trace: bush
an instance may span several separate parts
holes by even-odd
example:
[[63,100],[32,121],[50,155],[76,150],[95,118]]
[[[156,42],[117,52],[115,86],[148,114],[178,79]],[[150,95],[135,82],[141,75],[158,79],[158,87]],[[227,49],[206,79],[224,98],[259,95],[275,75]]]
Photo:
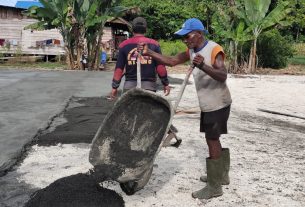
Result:
[[290,38],[285,38],[276,30],[272,30],[262,34],[259,36],[257,44],[257,51],[258,61],[259,59],[258,65],[259,67],[268,68],[272,68],[277,69],[286,67],[288,63],[288,59],[292,57],[294,51],[292,46],[291,41],[287,40]]
[[159,41],[161,47],[162,53],[163,54],[169,56],[173,56],[177,54],[187,50],[187,48],[185,44],[180,40],[174,41],[166,41],[163,40]]
[[295,43],[293,47],[296,52],[296,55],[300,55],[305,56],[305,43]]
[[301,43],[305,43],[305,35],[299,35],[298,40],[297,38],[297,42]]

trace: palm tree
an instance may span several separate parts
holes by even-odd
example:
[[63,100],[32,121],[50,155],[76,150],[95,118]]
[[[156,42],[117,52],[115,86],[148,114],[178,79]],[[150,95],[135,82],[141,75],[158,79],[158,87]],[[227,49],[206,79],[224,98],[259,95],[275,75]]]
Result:
[[116,6],[121,2],[118,0],[102,0],[104,1],[96,0],[40,0],[43,6],[41,8],[36,6],[30,7],[26,13],[31,17],[38,19],[38,23],[29,26],[30,28],[41,29],[48,29],[55,28],[59,29],[65,43],[68,67],[71,69],[82,69],[83,66],[80,62],[82,54],[86,52],[88,56],[89,64],[89,68],[98,68],[98,56],[100,48],[99,47],[104,26],[105,23],[108,18],[122,14],[126,9],[122,7]]
[[229,50],[229,59],[231,59],[229,68],[229,72],[235,73],[239,72],[238,57],[238,47],[245,42],[253,39],[251,32],[244,31],[247,29],[244,21],[242,19],[238,19],[235,14],[237,9],[235,5],[231,1],[230,4],[231,7],[227,8],[227,4],[222,6],[218,5],[219,6],[213,16],[212,22],[212,27],[214,31],[221,39],[225,41],[228,46]]
[[281,1],[273,10],[268,13],[269,5],[270,7],[271,0],[236,0],[237,5],[241,8],[236,13],[239,17],[245,21],[248,27],[244,32],[252,31],[253,37],[253,41],[250,54],[248,66],[248,72],[255,73],[256,67],[256,45],[258,36],[264,31],[278,24],[286,26],[287,22],[283,21],[291,11],[289,4],[289,2],[285,1]]
[[73,31],[72,26],[74,21],[71,15],[72,6],[73,0],[39,0],[44,7],[40,7],[34,6],[30,7],[25,13],[27,15],[38,20],[38,22],[34,24],[25,27],[28,28],[40,30],[58,28],[64,40],[68,66],[70,68],[74,68],[73,48],[72,43],[73,43],[73,39],[70,31]]

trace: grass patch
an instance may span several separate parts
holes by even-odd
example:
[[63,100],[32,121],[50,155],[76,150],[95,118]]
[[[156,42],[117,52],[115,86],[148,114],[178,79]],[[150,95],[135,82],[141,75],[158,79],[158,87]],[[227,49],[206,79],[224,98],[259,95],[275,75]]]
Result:
[[162,49],[162,53],[167,56],[174,56],[179,53],[186,51],[187,49],[186,45],[180,40],[174,41],[168,41],[160,40],[159,42]]
[[293,65],[305,65],[305,56],[298,55],[296,56],[295,56],[289,59],[289,63]]
[[293,45],[293,50],[294,48],[295,52],[296,55],[305,56],[305,43],[297,43]]
[[[187,47],[181,40],[171,41],[167,41],[161,40],[159,41],[162,52],[163,55],[168,56],[174,56],[180,53],[187,51]],[[184,65],[188,65],[190,64],[189,61],[185,63],[184,64]]]
[[61,62],[44,62],[26,63],[22,63],[18,62],[14,63],[10,62],[3,62],[5,63],[0,63],[0,68],[18,68],[23,69],[21,68],[28,69],[48,69],[52,70],[57,69],[66,69],[67,67],[65,63]]

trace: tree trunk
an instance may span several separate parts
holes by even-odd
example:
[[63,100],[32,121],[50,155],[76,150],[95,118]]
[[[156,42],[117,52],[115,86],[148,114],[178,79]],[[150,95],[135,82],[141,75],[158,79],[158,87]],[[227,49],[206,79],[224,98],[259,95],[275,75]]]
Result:
[[252,68],[251,73],[255,73],[256,71],[257,64],[256,61],[256,52],[257,38],[255,38],[253,44],[253,53]]
[[78,70],[84,70],[85,68],[85,66],[83,62],[82,62],[83,60],[85,48],[84,47],[84,40],[83,36],[84,36],[82,31],[81,29],[83,28],[78,28],[78,25],[76,25],[75,28],[75,37],[76,55],[76,66]]
[[235,5],[235,0],[230,0],[228,1],[229,3],[230,8],[231,7]]
[[93,70],[99,70],[99,62],[100,48],[100,44],[102,39],[103,29],[105,27],[101,27],[99,31],[98,31],[96,35],[88,45],[91,45],[87,47],[89,48],[90,46],[90,56],[89,67]]
[[69,51],[67,47],[65,45],[64,50],[65,48],[66,58],[66,62],[68,69],[71,69],[72,65],[71,66],[71,61]]
[[66,62],[68,66],[68,69],[73,70],[75,69],[74,61],[73,56],[71,49],[68,45],[65,46],[66,56]]
[[90,67],[92,70],[96,70],[96,66],[95,62],[96,64],[97,53],[98,47],[96,38],[94,38],[94,40],[91,44],[91,50],[90,63]]
[[93,70],[94,69],[95,55],[95,41],[90,41],[92,42],[88,42],[88,70],[90,67],[90,70]]
[[232,63],[234,63],[233,68],[234,73],[237,73],[238,68],[237,57],[238,42],[236,40],[234,43],[234,54],[233,58],[234,62]]
[[298,28],[297,27],[296,38],[297,43],[299,39],[299,37],[300,29]]
[[248,65],[246,73],[251,73],[252,67],[253,52],[253,46],[252,44],[250,51],[249,59],[248,60]]
[[82,61],[81,63],[82,57],[82,50],[80,40],[81,42],[80,37],[79,35],[76,35],[75,45],[76,49],[76,67],[78,70],[83,69],[81,70],[85,69],[83,67]]
[[99,32],[98,34],[98,38],[96,48],[96,52],[95,56],[96,55],[94,68],[97,70],[99,70],[100,62],[100,46],[102,38],[103,30],[104,27],[102,27]]
[[71,51],[70,43],[69,38],[69,33],[65,32],[65,28],[63,27],[64,28],[60,28],[60,32],[63,38],[64,42],[64,47],[66,54],[66,62],[68,69],[73,70],[74,68],[74,63],[72,54],[73,50]]

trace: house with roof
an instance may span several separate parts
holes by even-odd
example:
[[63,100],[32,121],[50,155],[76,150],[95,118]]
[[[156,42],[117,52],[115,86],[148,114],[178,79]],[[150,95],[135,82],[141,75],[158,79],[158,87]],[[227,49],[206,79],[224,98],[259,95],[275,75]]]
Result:
[[[51,56],[64,55],[65,53],[63,38],[57,29],[38,31],[29,29],[25,29],[25,27],[38,21],[22,14],[23,11],[34,5],[39,6],[43,5],[37,0],[0,0],[0,53],[10,54],[14,54],[18,53],[24,55],[30,55]],[[131,27],[130,23],[121,18],[112,18],[107,21],[103,33],[101,47],[107,54],[110,59],[115,59],[117,55],[118,45],[127,38],[126,32],[130,31]]]

